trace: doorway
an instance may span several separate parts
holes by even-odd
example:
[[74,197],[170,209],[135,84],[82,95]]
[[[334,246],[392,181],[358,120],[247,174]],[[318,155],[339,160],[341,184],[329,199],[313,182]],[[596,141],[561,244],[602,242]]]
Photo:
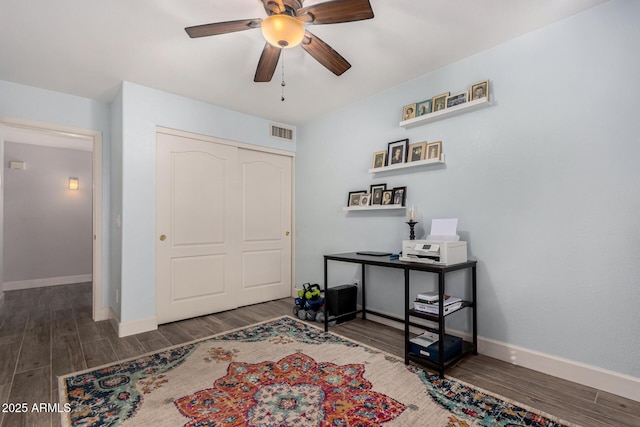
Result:
[[[5,150],[7,142],[14,148],[18,147],[18,152],[27,153],[37,153],[33,149],[23,149],[28,146],[32,148],[39,146],[45,153],[64,153],[65,149],[72,153],[82,149],[89,158],[92,166],[87,178],[79,182],[80,190],[91,191],[90,196],[85,192],[86,197],[90,197],[90,222],[89,226],[92,234],[91,254],[87,262],[91,264],[91,274],[92,288],[92,316],[95,321],[109,319],[110,307],[103,307],[102,262],[102,140],[100,132],[51,124],[20,120],[2,119],[0,123],[0,155],[3,166],[3,179],[0,197],[3,209],[6,202],[5,196],[6,172],[22,168],[26,172],[30,166],[26,162],[20,163],[19,159],[7,158]],[[49,280],[31,280],[12,282],[13,288],[44,286],[59,284],[55,281],[73,280],[77,277],[60,277]],[[70,181],[77,176],[70,174],[62,185],[69,186],[66,193],[70,200],[77,199],[79,194],[71,190],[75,184]],[[8,229],[7,218],[2,218],[2,227],[0,237],[3,242]],[[0,268],[0,286],[7,282],[5,269]],[[0,266],[5,263],[6,255],[0,251]],[[47,165],[49,159],[43,158],[40,164]],[[10,165],[9,160],[17,162]]]

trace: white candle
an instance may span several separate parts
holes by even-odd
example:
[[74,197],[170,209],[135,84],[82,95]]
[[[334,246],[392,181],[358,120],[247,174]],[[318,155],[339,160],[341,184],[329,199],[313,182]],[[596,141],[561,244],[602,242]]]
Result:
[[408,217],[410,221],[413,221],[415,218],[415,208],[414,206],[410,207],[410,208],[408,212]]

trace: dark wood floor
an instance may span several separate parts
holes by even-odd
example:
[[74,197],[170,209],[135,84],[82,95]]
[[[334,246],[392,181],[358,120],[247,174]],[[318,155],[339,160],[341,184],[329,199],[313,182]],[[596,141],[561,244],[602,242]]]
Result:
[[[292,299],[274,301],[160,326],[159,330],[119,339],[109,321],[93,322],[91,318],[91,284],[79,284],[6,292],[4,301],[0,303],[0,403],[27,402],[30,408],[33,403],[57,402],[57,376],[101,365],[207,336],[292,312]],[[456,366],[447,371],[448,375],[582,426],[640,426],[640,403],[621,398],[607,393],[508,364],[479,354],[465,358]],[[403,334],[400,330],[369,321],[358,319],[330,329],[335,332],[402,357]],[[0,413],[0,426],[59,426],[59,414],[30,412],[26,414]]]

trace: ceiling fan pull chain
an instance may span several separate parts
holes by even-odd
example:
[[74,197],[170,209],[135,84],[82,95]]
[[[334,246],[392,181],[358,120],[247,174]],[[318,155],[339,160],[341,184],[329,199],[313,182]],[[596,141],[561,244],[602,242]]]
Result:
[[284,53],[284,49],[281,49],[282,53],[281,57],[282,59],[282,70],[281,93],[281,101],[283,102],[285,101],[284,92],[284,88],[286,85],[284,75],[284,59],[285,55]]

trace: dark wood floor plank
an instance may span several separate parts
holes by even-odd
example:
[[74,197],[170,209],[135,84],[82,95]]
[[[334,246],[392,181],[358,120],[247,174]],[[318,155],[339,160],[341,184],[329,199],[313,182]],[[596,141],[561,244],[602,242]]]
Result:
[[23,336],[19,334],[0,337],[0,385],[11,384],[17,363]]
[[640,402],[638,402],[628,399],[609,393],[603,391],[599,391],[596,398],[596,405],[601,406],[606,410],[612,410],[626,415],[636,422],[636,426],[640,426]]
[[157,330],[173,345],[176,345],[195,340],[193,339],[195,338],[190,335],[183,329],[179,326],[179,322],[169,323],[170,324],[160,325]]
[[57,387],[56,377],[85,369],[87,368],[80,341],[77,335],[62,335],[52,340],[52,383],[54,388]]
[[50,365],[51,361],[51,326],[49,325],[28,330],[25,332],[17,365],[16,372],[24,372]]
[[168,347],[171,347],[172,345],[164,336],[160,336],[162,337],[156,339],[146,340],[141,343],[144,348],[147,352],[153,352],[161,350]]
[[40,368],[16,374],[9,396],[8,402],[12,403],[23,402],[27,404],[27,413],[6,413],[3,422],[4,427],[24,426],[35,427],[47,427],[51,425],[51,413],[45,412],[32,411],[33,405],[43,403],[51,403],[51,385],[50,366]]
[[131,336],[120,338],[115,331],[110,321],[102,321],[96,323],[96,324],[102,335],[106,336],[119,359],[127,359],[146,353],[146,350],[135,336]]
[[118,361],[119,360],[114,351],[108,339],[102,338],[103,339],[94,340],[87,342],[81,343],[83,352],[85,357],[85,361],[87,368],[97,367]]
[[30,309],[26,308],[18,308],[14,310],[12,305],[12,312],[6,318],[0,327],[0,337],[5,336],[11,335],[20,334],[24,333],[29,316]]
[[52,335],[53,339],[66,335],[78,335],[78,331],[76,325],[76,323],[72,308],[66,309],[58,309],[52,311]]
[[215,334],[216,333],[213,329],[209,328],[209,324],[201,319],[203,318],[192,318],[179,322],[180,327],[190,336],[194,339],[198,339],[207,337]]

